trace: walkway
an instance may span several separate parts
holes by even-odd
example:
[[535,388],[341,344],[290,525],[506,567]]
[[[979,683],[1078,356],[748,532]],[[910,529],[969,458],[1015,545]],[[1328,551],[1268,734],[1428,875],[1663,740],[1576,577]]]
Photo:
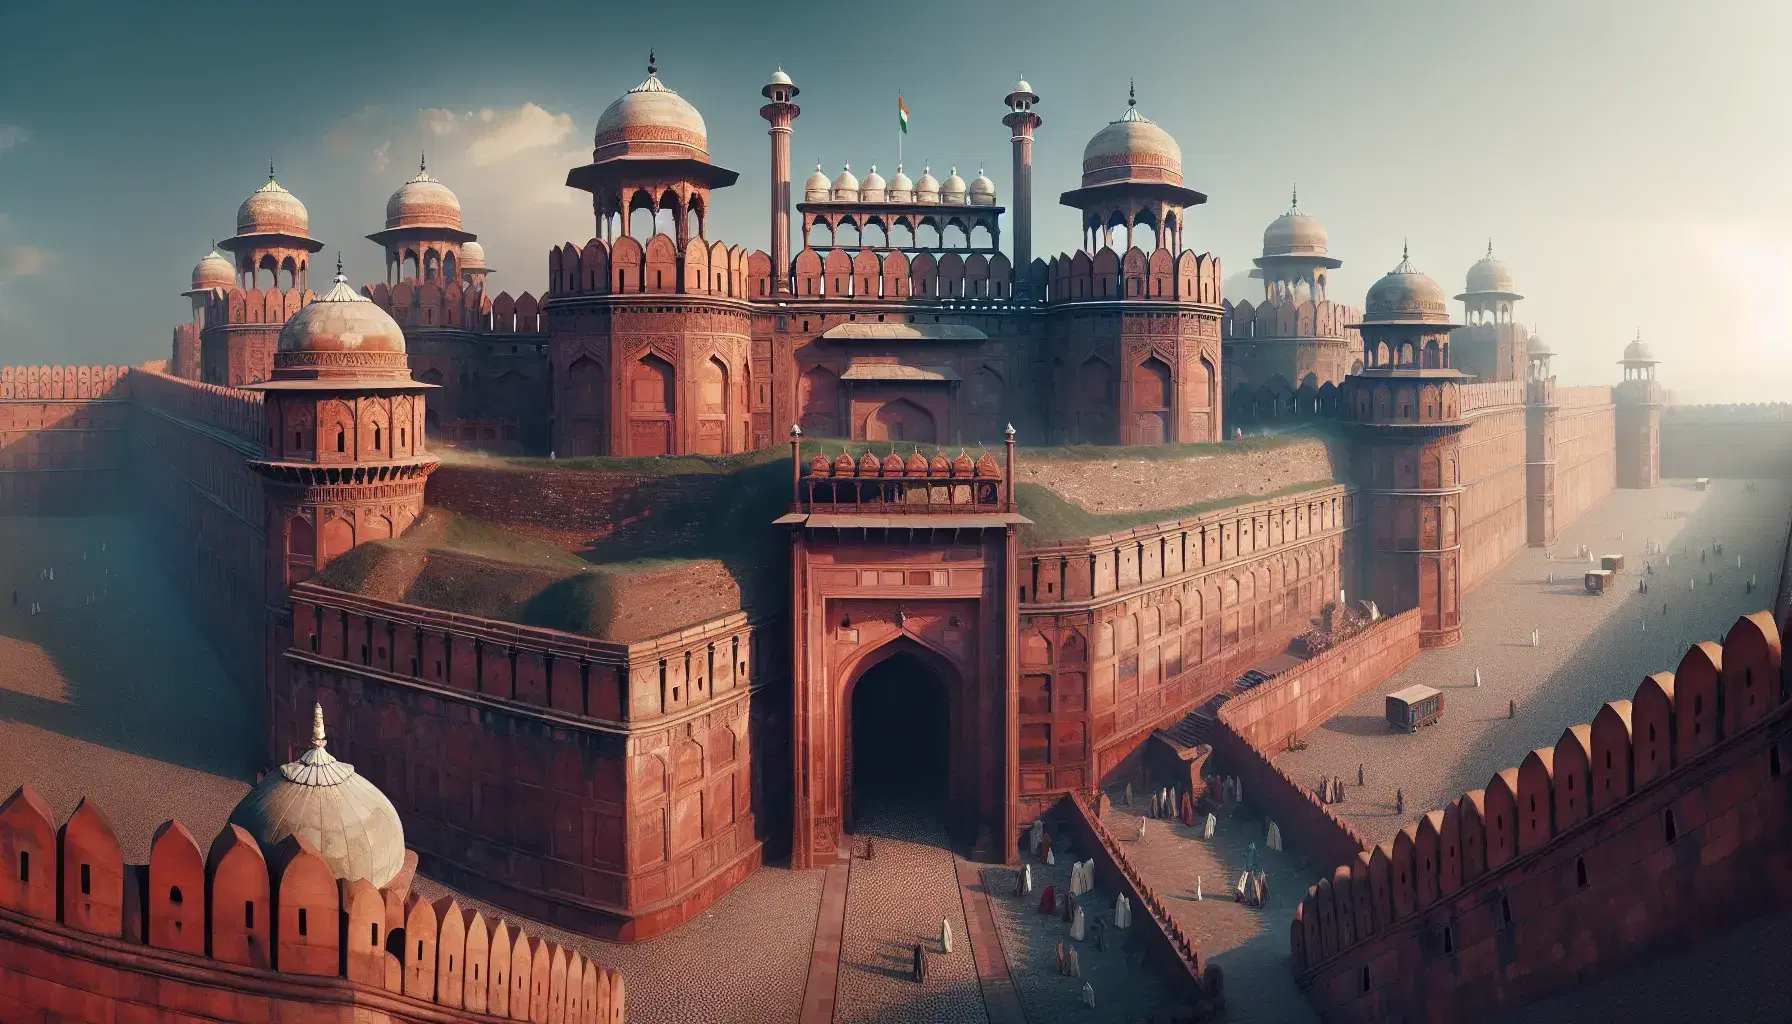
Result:
[[[1645,674],[1673,670],[1691,642],[1721,638],[1738,616],[1771,606],[1786,539],[1792,482],[1763,480],[1749,493],[1741,480],[1719,480],[1705,493],[1678,479],[1648,491],[1616,490],[1566,530],[1550,561],[1542,550],[1525,549],[1463,597],[1464,642],[1453,648],[1423,653],[1395,676],[1304,737],[1308,749],[1278,754],[1276,764],[1304,786],[1335,775],[1347,781],[1347,801],[1334,808],[1371,842],[1388,842],[1403,827],[1465,791],[1482,788],[1495,772],[1518,765],[1532,748],[1554,745],[1565,727],[1590,721],[1604,701],[1630,697]],[[1419,682],[1445,692],[1444,721],[1412,735],[1390,732],[1384,717],[1384,695]],[[1611,592],[1596,598],[1585,593],[1580,580],[1586,564],[1571,557],[1582,543],[1598,554],[1623,552],[1627,567]],[[1714,537],[1725,545],[1724,555],[1700,564],[1699,553]],[[1635,592],[1643,564],[1656,564],[1648,596]],[[1671,561],[1643,554],[1647,540],[1666,544]],[[1395,787],[1404,788],[1405,814],[1394,815]],[[1367,786],[1355,787],[1358,764],[1365,765]],[[1743,586],[1752,572],[1760,583],[1751,595]],[[1528,645],[1532,628],[1541,629],[1541,646]],[[1517,701],[1517,719],[1508,719],[1508,701]],[[1483,687],[1473,687],[1474,669],[1482,671]]]

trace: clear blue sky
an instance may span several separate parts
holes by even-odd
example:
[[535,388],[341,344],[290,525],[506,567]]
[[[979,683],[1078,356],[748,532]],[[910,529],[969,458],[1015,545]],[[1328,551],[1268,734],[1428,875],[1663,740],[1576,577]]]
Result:
[[1180,140],[1188,183],[1211,197],[1190,221],[1186,240],[1243,272],[1294,181],[1344,263],[1331,292],[1355,303],[1410,238],[1414,262],[1454,294],[1490,235],[1527,297],[1518,312],[1550,339],[1565,383],[1609,382],[1622,346],[1639,327],[1667,362],[1661,376],[1687,400],[1772,400],[1791,396],[1791,181],[1781,41],[1792,35],[1792,4],[1760,2],[1276,2],[713,4],[555,4],[73,5],[0,1],[0,312],[0,363],[135,361],[167,355],[170,326],[186,316],[186,276],[211,239],[231,234],[236,205],[263,180],[268,159],[311,210],[313,234],[343,253],[355,281],[380,275],[378,250],[361,236],[382,226],[384,200],[429,148],[431,171],[457,191],[504,289],[542,291],[547,245],[592,235],[588,201],[561,185],[566,167],[585,160],[600,111],[643,77],[647,48],[657,48],[662,78],[705,114],[713,160],[741,171],[740,184],[718,196],[709,236],[765,248],[768,147],[758,88],[782,64],[803,90],[792,150],[798,182],[820,157],[829,172],[895,165],[897,91],[914,113],[905,155],[909,172],[987,169],[1006,201],[1011,189],[1001,97],[1023,72],[1041,95],[1034,248],[1044,254],[1076,245],[1075,217],[1054,199],[1076,183],[1083,142],[1124,108],[1127,78],[1137,78],[1141,110]]

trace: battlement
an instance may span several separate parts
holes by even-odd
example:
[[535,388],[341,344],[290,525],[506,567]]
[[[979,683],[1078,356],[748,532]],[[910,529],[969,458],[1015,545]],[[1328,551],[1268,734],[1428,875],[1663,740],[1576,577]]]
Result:
[[237,325],[281,325],[316,297],[310,289],[245,289],[232,287],[213,289],[204,301],[203,324],[206,329]]
[[1360,331],[1347,325],[1361,321],[1362,310],[1329,300],[1290,302],[1261,301],[1254,305],[1248,300],[1234,304],[1229,301],[1223,302],[1224,313],[1221,320],[1221,336],[1224,341],[1246,341],[1301,338],[1343,339],[1360,342]]
[[263,393],[210,384],[140,369],[133,372],[131,391],[133,399],[140,405],[173,416],[229,432],[259,448],[268,442]]
[[[1691,422],[1703,421],[1720,422],[1792,422],[1792,403],[1736,403],[1732,404],[1686,405],[1668,405],[1663,410],[1664,419]],[[1625,384],[1638,383],[1633,381]]]
[[644,244],[626,235],[609,244],[594,238],[581,249],[570,242],[549,252],[549,287],[545,297],[548,302],[580,296],[675,294],[729,298],[764,297],[771,295],[769,258],[762,253],[748,254],[743,248],[693,237],[681,250],[673,238],[660,232]]
[[1462,385],[1456,389],[1460,399],[1460,411],[1462,415],[1502,406],[1523,405],[1526,398],[1525,384],[1520,381],[1487,381]]
[[1046,300],[1048,304],[1084,301],[1148,300],[1221,305],[1221,263],[1217,256],[1184,250],[1178,255],[1162,247],[1148,254],[1136,246],[1121,254],[1105,246],[1093,254],[1082,251],[1053,257],[1046,273]]
[[[865,247],[854,253],[835,247],[822,256],[816,249],[804,249],[793,262],[792,296],[797,299],[854,300],[946,300],[975,299],[1010,300],[1014,293],[1014,272],[1007,256],[999,252],[989,255],[977,251],[964,256],[957,252],[908,254],[899,250],[882,254]],[[761,295],[755,282],[753,295]]]
[[[500,302],[487,296],[482,288],[464,286],[457,281],[444,286],[434,281],[413,282],[402,281],[390,286],[383,282],[361,287],[361,293],[390,314],[401,326],[454,328],[483,333],[495,330],[508,333],[517,329],[514,315],[517,303],[506,293],[500,293],[506,314],[496,318],[501,325],[494,328],[494,312]],[[525,292],[523,297],[527,302],[527,317],[523,332],[537,331],[535,300]]]
[[[1461,1005],[1426,1002],[1434,1019],[1457,1019],[1501,989],[1500,1004],[1512,1006],[1514,992],[1535,998],[1562,984],[1582,983],[1594,955],[1606,962],[1641,956],[1666,934],[1705,933],[1792,896],[1784,883],[1755,889],[1736,876],[1783,874],[1784,784],[1788,682],[1782,675],[1781,634],[1765,610],[1738,619],[1721,645],[1705,641],[1690,648],[1675,671],[1646,677],[1631,699],[1608,702],[1589,723],[1569,726],[1554,746],[1535,749],[1520,764],[1402,830],[1393,842],[1360,853],[1309,889],[1290,929],[1294,968],[1328,1019],[1377,1019],[1438,989],[1428,970],[1449,971]],[[1625,922],[1621,931],[1582,922],[1583,936],[1598,936],[1563,962],[1560,930],[1578,909]],[[1461,965],[1484,963],[1476,948],[1507,932],[1499,977],[1466,974],[1449,955],[1461,951]],[[1697,908],[1681,896],[1690,869],[1701,872]],[[1535,940],[1523,942],[1526,922],[1539,922]],[[1388,973],[1391,954],[1404,962],[1398,978]],[[1602,886],[1604,892],[1579,901],[1579,892]]]
[[0,368],[0,400],[27,400],[46,401],[119,399],[124,396],[113,392],[131,371],[131,367],[107,366],[11,366]]
[[[365,880],[338,880],[310,842],[296,836],[265,852],[242,828],[227,824],[205,854],[178,820],[157,828],[147,865],[125,865],[118,840],[102,811],[84,799],[58,830],[45,803],[28,787],[20,787],[0,807],[0,948],[49,950],[62,965],[78,959],[81,967],[44,978],[102,1000],[118,992],[113,974],[160,975],[170,979],[154,991],[174,1009],[190,1010],[183,983],[197,981],[228,999],[260,998],[299,1003],[380,1002],[407,1019],[438,1019],[432,1006],[458,1009],[457,1020],[574,1020],[591,1024],[622,1024],[626,995],[620,972],[599,967],[579,954],[445,898],[431,902],[410,891],[416,856],[407,854],[405,869],[381,890]],[[37,957],[7,955],[0,973],[29,972]],[[294,986],[293,976],[334,979],[338,984]]]
[[[920,455],[918,446],[905,458],[893,450],[881,459],[867,449],[859,458],[844,450],[835,459],[818,452],[800,476],[793,510],[828,512],[937,513],[994,512],[1012,509],[1012,499],[1005,481],[1008,476],[988,450],[974,460],[963,450],[953,459],[937,447],[931,458]],[[1012,469],[1012,446],[1007,457]]]

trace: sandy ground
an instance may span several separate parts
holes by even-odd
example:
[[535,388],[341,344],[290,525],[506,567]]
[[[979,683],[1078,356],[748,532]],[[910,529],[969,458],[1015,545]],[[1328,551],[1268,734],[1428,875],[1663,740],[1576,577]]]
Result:
[[[1549,561],[1542,550],[1525,549],[1463,597],[1464,642],[1454,648],[1423,653],[1405,669],[1306,736],[1308,749],[1280,754],[1275,763],[1302,785],[1341,775],[1347,782],[1347,801],[1334,809],[1372,842],[1390,842],[1398,830],[1467,790],[1482,788],[1495,772],[1517,765],[1534,747],[1553,746],[1566,726],[1589,722],[1605,701],[1629,698],[1647,673],[1673,670],[1691,642],[1721,638],[1738,617],[1771,605],[1784,549],[1792,481],[1761,481],[1757,492],[1745,492],[1743,481],[1717,480],[1710,492],[1696,492],[1688,481],[1667,481],[1658,490],[1614,492],[1565,530]],[[1391,732],[1385,722],[1385,694],[1419,682],[1445,691],[1445,719],[1414,734]],[[1583,543],[1599,554],[1623,551],[1628,568],[1606,596],[1589,596],[1580,584],[1585,565],[1571,556]],[[1715,538],[1724,544],[1725,556],[1700,564],[1698,552]],[[1649,595],[1635,592],[1643,563],[1656,563]],[[1643,554],[1645,541],[1665,543],[1672,563]],[[1395,788],[1404,789],[1405,815],[1394,815]],[[1358,764],[1365,765],[1367,786],[1355,787]],[[1761,585],[1750,595],[1743,584],[1753,572]],[[1541,646],[1528,645],[1532,628],[1541,630]],[[1483,687],[1472,686],[1476,668],[1482,672]],[[1509,701],[1516,701],[1517,717],[1508,719]]]

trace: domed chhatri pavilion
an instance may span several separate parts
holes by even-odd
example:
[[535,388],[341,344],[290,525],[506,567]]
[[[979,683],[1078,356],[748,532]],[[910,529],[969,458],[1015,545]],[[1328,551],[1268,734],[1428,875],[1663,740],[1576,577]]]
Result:
[[236,805],[228,823],[245,829],[263,850],[272,850],[289,837],[303,838],[319,853],[335,877],[346,881],[364,879],[382,888],[400,872],[405,860],[404,832],[397,810],[377,787],[355,772],[354,766],[338,760],[328,753],[322,704],[314,707],[312,743],[295,761],[282,765],[268,774]]

